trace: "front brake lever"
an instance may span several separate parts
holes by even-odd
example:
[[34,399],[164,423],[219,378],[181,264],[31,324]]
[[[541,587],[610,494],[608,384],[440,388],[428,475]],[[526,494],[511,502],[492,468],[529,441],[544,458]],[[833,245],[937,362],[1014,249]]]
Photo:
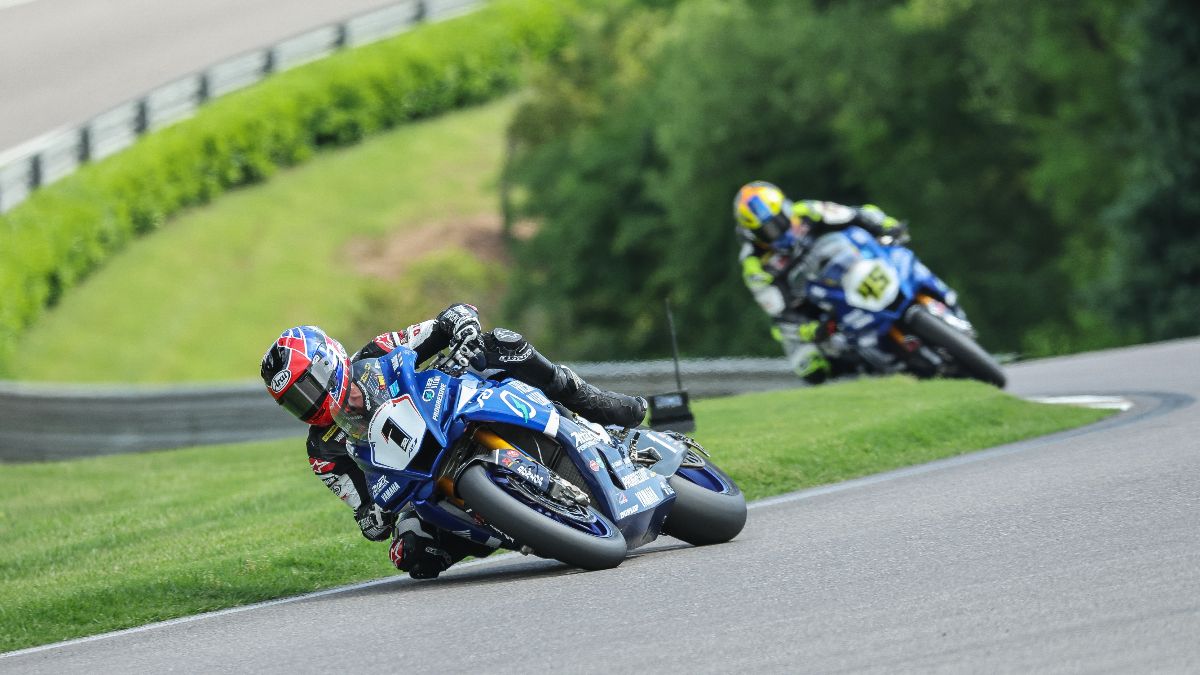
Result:
[[459,376],[468,370],[475,354],[482,350],[482,343],[478,336],[471,336],[451,344],[446,354],[439,362],[439,368],[454,376]]

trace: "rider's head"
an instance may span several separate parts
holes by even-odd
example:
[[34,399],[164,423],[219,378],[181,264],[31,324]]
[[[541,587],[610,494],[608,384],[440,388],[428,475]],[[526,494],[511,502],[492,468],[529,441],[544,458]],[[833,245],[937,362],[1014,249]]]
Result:
[[331,411],[334,406],[341,405],[347,396],[350,373],[350,363],[345,350],[339,342],[313,326],[299,326],[285,331],[266,352],[261,363],[261,376],[269,392],[278,403],[302,421],[316,425],[324,425],[333,423]]
[[733,207],[737,233],[743,239],[762,251],[771,248],[786,248],[794,237],[793,227],[800,224],[793,211],[793,204],[776,185],[763,181],[755,181],[742,186],[735,196]]

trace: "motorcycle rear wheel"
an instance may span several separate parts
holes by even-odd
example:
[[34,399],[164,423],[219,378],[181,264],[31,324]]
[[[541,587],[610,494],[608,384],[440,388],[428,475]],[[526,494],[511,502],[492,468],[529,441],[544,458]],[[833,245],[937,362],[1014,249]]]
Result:
[[[706,460],[701,469],[682,469],[668,480],[675,493],[675,499],[663,527],[663,533],[697,546],[708,545],[727,542],[737,536],[744,527],[747,517],[747,508],[744,495],[734,481],[712,463]],[[691,471],[704,472],[703,481],[720,486],[720,492],[698,484],[688,477]]]
[[597,536],[569,526],[535,510],[494,482],[485,465],[475,464],[464,471],[457,483],[457,492],[470,508],[482,515],[488,522],[523,545],[530,546],[538,556],[553,558],[580,568],[594,570],[614,568],[622,562],[627,552],[627,545],[622,534],[612,522],[593,509],[590,510],[607,532],[606,536]]

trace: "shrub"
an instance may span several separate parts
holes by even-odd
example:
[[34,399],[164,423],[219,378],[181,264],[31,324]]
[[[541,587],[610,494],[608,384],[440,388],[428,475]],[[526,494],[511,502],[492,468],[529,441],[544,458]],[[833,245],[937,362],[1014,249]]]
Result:
[[203,107],[193,118],[144,137],[126,151],[91,165],[33,194],[31,198],[0,218],[0,374],[11,370],[8,361],[14,338],[71,287],[132,238],[152,232],[182,209],[207,202],[229,189],[267,179],[279,168],[297,164],[323,148],[347,144],[401,123],[492,98],[511,89],[520,81],[524,60],[544,58],[567,40],[560,2],[549,0],[500,0],[478,12],[448,22],[427,25],[382,42],[338,54],[270,78],[256,86],[221,98]]

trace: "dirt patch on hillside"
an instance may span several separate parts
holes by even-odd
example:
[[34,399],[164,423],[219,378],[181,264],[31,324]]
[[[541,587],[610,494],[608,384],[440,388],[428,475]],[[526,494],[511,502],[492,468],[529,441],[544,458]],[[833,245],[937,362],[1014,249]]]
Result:
[[462,219],[433,222],[396,231],[381,238],[355,238],[346,245],[345,258],[362,274],[383,279],[399,279],[412,263],[430,254],[447,249],[461,249],[469,252],[481,261],[508,266],[510,259],[502,232],[502,219],[496,215],[482,215]]

